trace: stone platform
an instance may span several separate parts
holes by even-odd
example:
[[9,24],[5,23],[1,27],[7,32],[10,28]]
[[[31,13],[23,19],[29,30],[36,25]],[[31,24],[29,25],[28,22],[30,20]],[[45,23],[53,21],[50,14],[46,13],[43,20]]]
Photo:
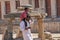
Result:
[[[53,40],[59,40],[60,39],[60,33],[52,33]],[[32,33],[32,36],[34,38],[34,40],[40,40],[38,39],[38,36],[37,36],[38,34],[37,33]],[[16,38],[16,34],[13,34],[13,37],[15,40],[22,40],[22,38]],[[0,34],[0,40],[2,40],[3,34]],[[46,40],[48,40],[47,38]],[[16,38],[16,39],[15,38]]]
[[[23,40],[23,38],[15,38],[17,39],[13,39],[16,40]],[[32,40],[42,40],[39,38],[35,38]]]

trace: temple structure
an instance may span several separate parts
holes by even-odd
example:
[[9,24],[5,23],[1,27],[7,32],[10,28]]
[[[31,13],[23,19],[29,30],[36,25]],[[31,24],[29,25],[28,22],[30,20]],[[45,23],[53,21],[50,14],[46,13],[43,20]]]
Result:
[[[46,13],[48,14],[47,19],[48,20],[53,21],[54,20],[56,20],[56,22],[47,22],[46,25],[46,30],[50,31],[51,32],[60,32],[60,21],[59,23],[60,19],[60,0],[0,0],[0,19],[4,19],[4,15],[9,13],[10,12],[18,12],[17,9],[19,7],[22,5],[26,5],[31,4],[34,11]],[[42,4],[42,5],[41,6],[41,4]],[[41,11],[42,10],[44,11]],[[53,25],[52,26],[52,24],[53,24]],[[33,26],[33,28],[34,28],[34,27]],[[52,20],[51,20],[51,19],[52,19]]]
[[[10,12],[16,12],[17,11],[17,7],[20,7],[20,5],[24,5],[25,4],[26,5],[31,4],[33,9],[35,10],[33,11],[39,11],[40,12],[42,10],[47,13],[48,13],[48,16],[46,17],[50,17],[55,18],[60,16],[60,10],[59,12],[60,8],[60,5],[59,7],[60,0],[4,0],[0,0],[0,19],[4,19],[4,16],[2,16]],[[41,5],[42,1],[43,1],[43,7],[41,9]]]

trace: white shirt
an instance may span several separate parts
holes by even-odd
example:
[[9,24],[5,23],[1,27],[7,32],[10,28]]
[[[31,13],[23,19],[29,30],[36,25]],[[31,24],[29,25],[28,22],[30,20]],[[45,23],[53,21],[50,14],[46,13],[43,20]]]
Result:
[[23,31],[25,30],[25,26],[24,21],[21,21],[20,24],[20,30]]
[[[20,24],[20,30],[23,31],[25,30],[25,25],[24,21],[21,21]],[[30,27],[30,23],[27,21],[26,20],[27,24],[27,27]]]

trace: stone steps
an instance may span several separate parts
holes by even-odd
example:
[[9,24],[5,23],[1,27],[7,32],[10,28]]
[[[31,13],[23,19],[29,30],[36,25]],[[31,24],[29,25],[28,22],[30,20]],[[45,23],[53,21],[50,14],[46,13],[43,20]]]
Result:
[[[16,40],[23,40],[23,38],[15,38],[17,39],[13,39]],[[35,38],[32,40],[42,40],[39,38]]]
[[[16,40],[23,40],[23,38],[15,38],[17,39],[13,39]],[[60,38],[54,38],[51,40],[60,40]],[[42,40],[39,38],[35,38],[32,40]],[[44,40],[48,40],[50,39],[46,39]]]

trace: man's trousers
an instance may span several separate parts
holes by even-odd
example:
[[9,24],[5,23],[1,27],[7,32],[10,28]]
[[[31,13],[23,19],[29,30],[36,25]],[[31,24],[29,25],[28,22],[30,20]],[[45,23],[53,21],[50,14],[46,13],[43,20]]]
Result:
[[32,36],[31,35],[31,30],[30,29],[22,31],[23,36],[24,40],[33,40]]

